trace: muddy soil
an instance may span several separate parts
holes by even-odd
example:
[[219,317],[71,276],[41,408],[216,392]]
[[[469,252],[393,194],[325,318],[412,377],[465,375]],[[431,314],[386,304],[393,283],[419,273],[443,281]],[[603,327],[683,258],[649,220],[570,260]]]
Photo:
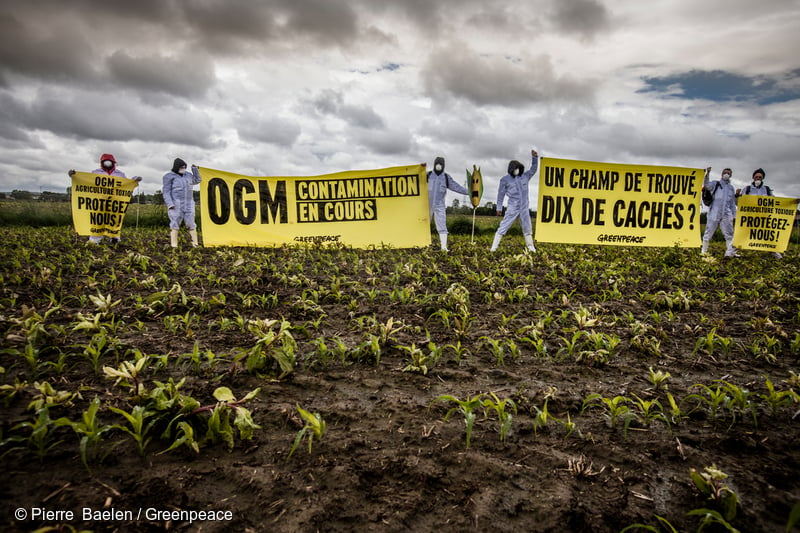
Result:
[[[243,249],[168,249],[160,233],[130,230],[120,246],[87,246],[66,230],[0,230],[7,245],[2,260],[0,383],[3,482],[0,486],[0,529],[29,532],[46,526],[65,531],[618,531],[635,523],[668,529],[661,517],[679,531],[697,531],[703,517],[686,514],[701,508],[725,514],[722,506],[696,489],[689,472],[714,466],[729,476],[720,482],[739,497],[730,525],[741,531],[783,531],[800,496],[800,419],[798,333],[800,329],[800,257],[795,247],[780,261],[754,252],[734,261],[700,262],[697,251],[543,245],[535,256],[523,255],[521,238],[508,237],[497,254],[489,255],[487,241],[451,236],[451,250]],[[214,390],[225,385],[239,398],[260,387],[260,393],[245,404],[259,428],[246,440],[236,431],[232,447],[205,439],[208,410],[183,416],[196,430],[199,454],[186,445],[164,452],[175,439],[153,429],[142,456],[130,434],[111,428],[90,451],[89,471],[81,459],[79,436],[69,427],[50,423],[46,450],[40,454],[31,435],[41,382],[76,396],[49,404],[49,418],[79,421],[95,397],[102,402],[97,417],[104,424],[124,426],[126,421],[109,407],[127,410],[147,402],[101,370],[135,360],[137,353],[151,356],[139,376],[145,392],[160,382],[185,380],[180,390],[204,406],[215,406]],[[242,356],[258,342],[246,320],[286,320],[296,345],[294,370],[282,373],[277,364],[249,371]],[[478,407],[467,448],[465,418],[448,395],[463,402],[482,394],[482,400],[504,400],[513,418],[503,442],[497,411]],[[90,294],[117,302],[100,319],[110,340],[95,366],[85,352],[99,330],[77,328],[80,314],[91,318],[102,311]],[[296,407],[321,415],[328,428],[309,450],[306,440],[287,458],[303,422]],[[785,396],[774,407],[768,400],[767,378]],[[37,333],[26,318],[52,310]],[[213,520],[189,520],[188,511],[214,512]],[[608,403],[618,396],[625,407],[614,417]],[[657,387],[651,371],[671,374]],[[714,409],[707,400],[715,391],[724,396]],[[36,353],[36,365],[24,358],[27,346]],[[670,410],[669,395],[678,403],[680,414]],[[728,530],[712,523],[705,531]],[[428,359],[411,359],[415,349]]]

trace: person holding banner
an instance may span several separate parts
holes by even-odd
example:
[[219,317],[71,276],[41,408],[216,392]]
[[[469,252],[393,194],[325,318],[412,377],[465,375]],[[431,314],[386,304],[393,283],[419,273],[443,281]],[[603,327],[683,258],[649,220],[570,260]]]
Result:
[[163,196],[168,209],[168,214],[170,222],[170,244],[172,248],[178,248],[178,238],[181,221],[185,224],[188,230],[193,247],[197,247],[199,243],[195,220],[195,205],[193,193],[193,186],[202,182],[197,165],[192,165],[191,173],[187,174],[187,164],[181,158],[175,158],[171,171],[163,175]]
[[[100,160],[100,168],[94,170],[91,174],[97,174],[127,178],[124,172],[118,169],[115,157],[111,154],[106,153],[101,155]],[[87,241],[94,244],[98,244],[102,242],[103,238],[102,236],[89,236]],[[119,237],[110,237],[111,244],[115,244],[119,243],[120,239]],[[73,169],[68,171],[68,175],[71,177],[77,172]],[[138,176],[131,178],[137,182],[141,182],[142,177]]]
[[[737,197],[744,195],[769,196],[774,196],[773,192],[769,186],[764,185],[765,172],[762,168],[758,168],[753,172],[751,185],[746,186],[744,189],[737,189],[736,194]],[[778,252],[774,252],[774,256],[779,259],[782,258],[782,254]]]
[[721,229],[727,245],[725,257],[738,257],[739,253],[733,245],[734,223],[736,212],[736,193],[730,181],[732,173],[730,168],[723,169],[720,180],[710,181],[711,167],[707,167],[703,187],[712,193],[714,199],[708,209],[706,227],[702,242],[701,255],[707,255],[710,242],[717,228]]
[[737,198],[743,194],[748,195],[773,196],[774,195],[770,187],[764,185],[765,172],[761,167],[753,172],[751,185],[746,186],[745,189],[737,189],[736,194]]
[[447,252],[448,231],[446,224],[446,216],[445,197],[448,189],[463,195],[468,195],[469,191],[444,171],[445,167],[445,159],[440,156],[435,158],[434,163],[434,170],[427,173],[428,189],[430,216],[434,219],[437,232],[439,234],[441,250]]
[[491,253],[496,251],[501,240],[515,220],[519,218],[527,249],[532,252],[536,251],[532,237],[532,228],[529,210],[529,182],[538,169],[538,153],[532,149],[531,154],[532,158],[531,167],[527,172],[519,161],[513,160],[509,162],[507,174],[501,178],[498,190],[497,203],[497,216],[503,216],[503,202],[507,197],[508,203],[504,217],[499,226],[490,249]]

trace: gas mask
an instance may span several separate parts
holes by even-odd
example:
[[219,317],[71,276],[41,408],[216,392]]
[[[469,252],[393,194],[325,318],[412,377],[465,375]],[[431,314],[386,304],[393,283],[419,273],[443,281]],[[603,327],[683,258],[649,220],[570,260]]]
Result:
[[102,163],[103,168],[110,169],[114,166],[114,163],[112,161],[108,160],[104,160]]
[[434,167],[435,172],[438,174],[442,172],[443,168],[441,164],[436,164]]
[[178,169],[178,174],[180,175],[184,175],[186,172],[186,167],[180,167],[182,168]]
[[727,173],[723,173],[722,176],[722,180],[726,182],[730,181],[731,175]]
[[512,172],[512,176],[514,177],[518,177],[520,173],[518,168],[515,168]]

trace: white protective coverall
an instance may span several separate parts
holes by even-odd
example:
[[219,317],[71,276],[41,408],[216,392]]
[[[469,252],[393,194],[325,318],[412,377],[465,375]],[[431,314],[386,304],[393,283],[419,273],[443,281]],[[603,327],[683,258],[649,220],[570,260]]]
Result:
[[[526,172],[523,165],[515,160],[510,162],[508,168],[508,174],[502,177],[498,188],[497,205],[498,212],[502,210],[504,199],[508,199],[505,215],[498,228],[490,251],[495,251],[503,237],[516,219],[519,218],[520,223],[527,247],[531,251],[536,251],[532,238],[532,228],[529,210],[529,182],[538,169],[538,154],[533,153],[531,163],[531,168]],[[513,174],[517,171],[518,175]]]
[[446,213],[445,198],[448,189],[463,195],[469,195],[469,191],[444,171],[445,161],[443,157],[436,157],[434,163],[434,170],[427,173],[429,205],[431,218],[434,220],[437,232],[440,238],[441,249],[447,251],[447,246],[448,231],[446,224]]
[[[710,181],[708,172],[706,173],[703,187],[714,195],[714,200],[707,213],[707,223],[702,243],[701,252],[704,256],[707,252],[710,242],[717,228],[720,228],[726,241],[727,247],[725,257],[734,257],[739,254],[733,246],[734,221],[736,214],[736,193],[729,179],[725,179]],[[724,170],[722,176],[726,175]]]
[[[163,191],[164,200],[167,206],[171,232],[171,247],[177,247],[177,241],[178,231],[182,221],[189,231],[194,246],[198,246],[195,218],[195,204],[193,194],[193,186],[199,184],[201,180],[197,167],[193,166],[191,172],[185,172],[186,163],[178,157],[174,162],[172,170],[163,176]],[[184,174],[179,173],[183,168]]]

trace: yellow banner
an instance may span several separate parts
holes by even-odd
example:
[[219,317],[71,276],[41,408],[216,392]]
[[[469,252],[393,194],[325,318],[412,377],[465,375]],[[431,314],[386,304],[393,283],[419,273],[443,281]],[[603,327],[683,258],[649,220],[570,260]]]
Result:
[[361,248],[385,245],[400,248],[430,245],[430,227],[425,165],[409,165],[373,170],[344,172],[310,177],[252,177],[201,167],[201,214],[204,246],[278,246],[286,244],[340,244]]
[[602,163],[548,158],[542,158],[541,162],[536,232],[536,239],[541,242],[660,247],[698,247],[700,243],[699,230],[700,198],[704,174],[704,169]]
[[766,196],[744,195],[738,198],[736,219],[733,243],[735,247],[742,249],[751,249],[775,252],[784,252],[788,246],[798,206],[799,199]]
[[81,172],[77,172],[72,176],[71,199],[71,207],[73,222],[76,233],[82,236],[96,236],[119,237],[124,217],[134,190],[138,184],[135,180],[121,177]]

